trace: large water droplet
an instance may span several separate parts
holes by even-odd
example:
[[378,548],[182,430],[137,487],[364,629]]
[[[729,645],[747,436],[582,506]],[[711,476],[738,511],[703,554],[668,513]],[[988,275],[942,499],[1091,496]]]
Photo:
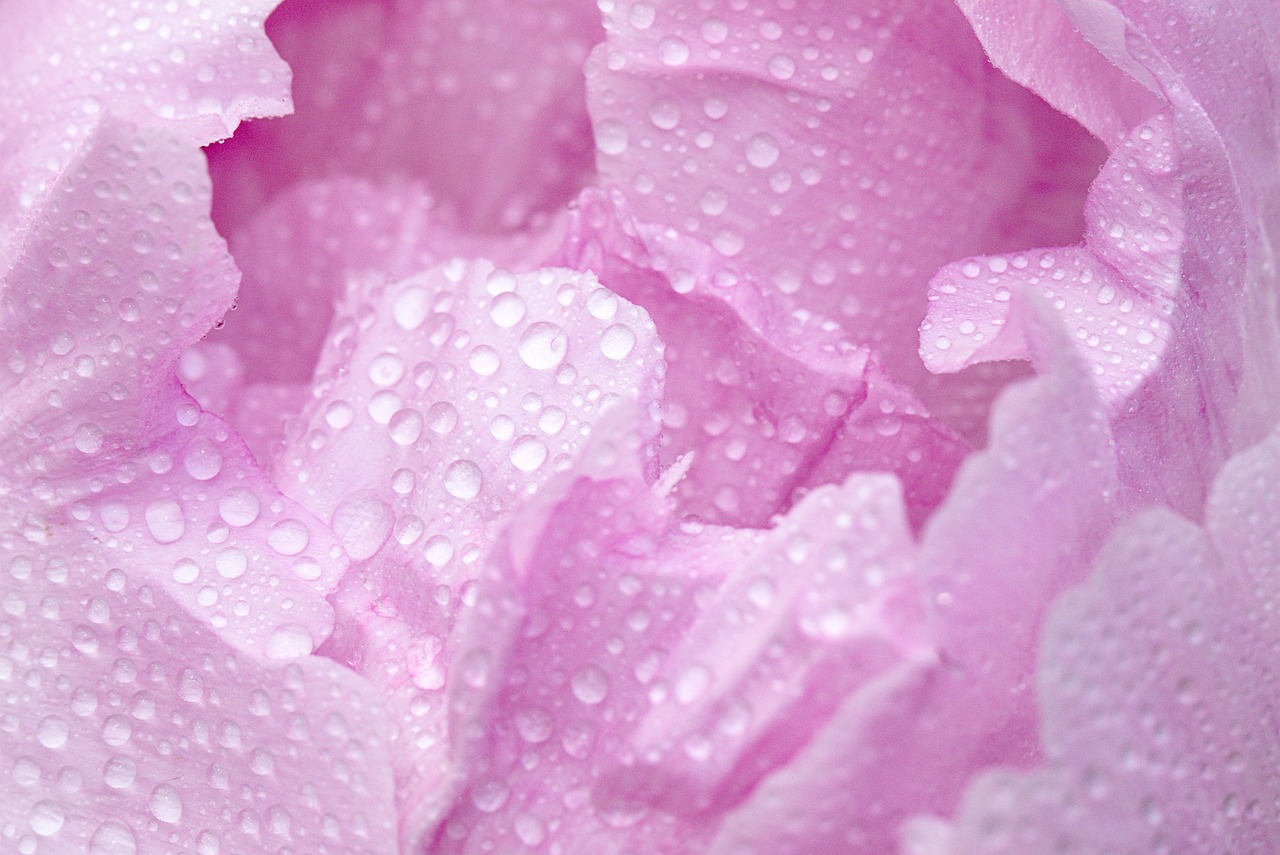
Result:
[[53,801],[39,801],[33,806],[29,814],[28,819],[31,828],[38,836],[50,836],[57,833],[62,827],[65,821],[65,813],[62,807]]
[[172,499],[160,499],[149,503],[145,511],[145,518],[148,529],[154,539],[161,544],[173,543],[182,538],[185,531],[185,519],[180,505]]
[[760,133],[751,137],[747,144],[746,154],[748,162],[753,166],[761,169],[770,167],[776,163],[780,155],[780,148],[776,139],[768,133]]
[[256,494],[247,488],[240,487],[229,490],[223,495],[219,503],[219,511],[222,518],[228,525],[239,527],[247,526],[256,521],[260,512],[260,501]]
[[159,784],[152,792],[148,806],[152,815],[161,822],[173,824],[181,820],[183,810],[183,803],[180,795],[174,787],[166,784]]
[[451,464],[446,471],[444,482],[445,489],[456,498],[468,500],[479,494],[483,481],[482,472],[476,464],[468,460],[458,460]]
[[601,703],[607,696],[609,689],[608,677],[602,669],[593,665],[588,665],[576,672],[571,679],[571,687],[574,695],[582,704],[593,705]]
[[549,322],[535,322],[525,329],[519,338],[518,351],[521,358],[529,367],[539,370],[548,370],[559,365],[565,357],[568,347],[568,337],[562,328]]

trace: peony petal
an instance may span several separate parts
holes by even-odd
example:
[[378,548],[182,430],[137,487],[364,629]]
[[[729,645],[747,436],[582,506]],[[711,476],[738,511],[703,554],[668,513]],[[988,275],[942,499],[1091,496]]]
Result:
[[139,583],[154,584],[213,627],[233,647],[268,655],[279,647],[287,656],[305,652],[328,636],[333,611],[324,598],[346,566],[332,555],[333,536],[298,506],[281,498],[236,438],[219,419],[203,413],[181,390],[172,373],[179,354],[224,312],[235,287],[234,268],[205,214],[209,188],[198,151],[178,139],[108,119],[54,186],[39,227],[27,232],[15,263],[3,278],[3,337],[12,349],[1,376],[9,415],[1,463],[13,502],[29,495],[28,535],[56,547],[61,538],[37,532],[41,528],[100,541]]
[[[0,573],[4,573],[4,637],[0,645],[0,754],[5,760],[6,782],[0,789],[0,845],[11,852],[107,855],[160,851],[221,852],[294,851],[380,855],[394,851],[394,805],[386,723],[367,684],[335,664],[312,656],[286,664],[264,662],[235,649],[137,568],[138,557],[122,563],[113,551],[88,539],[54,538],[54,545],[23,543],[10,535],[0,548]],[[11,505],[0,518],[9,529]]]
[[[907,344],[922,315],[927,278],[941,265],[971,252],[1016,249],[1077,238],[1084,183],[1102,160],[1100,149],[1082,130],[991,68],[966,22],[950,2],[894,2],[855,12],[838,3],[803,3],[770,10],[746,3],[709,11],[687,0],[622,0],[606,4],[607,43],[593,54],[587,75],[602,183],[625,194],[639,221],[677,231],[720,258],[725,272],[757,286],[768,303],[786,310],[799,309],[839,323],[849,341],[875,348],[892,378],[918,384],[926,376],[918,356]],[[967,394],[975,378],[985,405],[993,392],[991,373],[921,388],[928,401]],[[983,431],[979,424],[962,426],[972,438]]]
[[544,230],[495,239],[442,227],[432,198],[419,183],[376,184],[362,179],[344,177],[304,183],[283,192],[250,221],[227,231],[231,252],[244,275],[235,310],[226,316],[225,325],[210,337],[215,341],[231,344],[243,360],[249,382],[309,383],[333,319],[334,307],[347,291],[349,279],[373,275],[398,280],[457,256],[484,257],[511,269],[530,269],[551,253],[561,238],[554,222]]
[[1265,808],[1280,791],[1280,750],[1269,692],[1274,676],[1273,652],[1275,643],[1274,521],[1280,509],[1274,487],[1280,475],[1279,434],[1262,447],[1232,459],[1216,483],[1207,533],[1165,510],[1149,512],[1121,526],[1100,558],[1090,582],[1064,597],[1056,607],[1045,640],[1039,682],[1048,768],[1026,774],[1002,771],[985,774],[971,787],[954,828],[935,821],[916,828],[916,853],[1004,853],[1042,851],[1069,841],[1075,852],[1102,853],[1130,846],[1142,851],[1270,851],[1280,844],[1280,835]]
[[598,791],[616,787],[669,812],[684,817],[734,807],[767,774],[791,759],[826,722],[846,697],[906,660],[930,660],[934,654],[924,637],[922,602],[915,565],[915,545],[905,519],[901,485],[890,475],[852,475],[843,485],[820,487],[800,502],[729,569],[725,581],[686,628],[649,681],[651,708],[636,722],[618,771],[596,786]]
[[[750,282],[737,282],[721,259],[663,231],[636,223],[620,194],[589,191],[581,196],[568,230],[563,262],[575,268],[597,270],[611,288],[649,311],[666,345],[666,405],[661,450],[663,464],[684,469],[674,491],[685,513],[713,522],[760,527],[789,507],[800,489],[842,481],[852,471],[891,471],[905,478],[911,519],[918,525],[938,503],[968,445],[932,419],[916,398],[884,377],[879,365],[816,320],[786,315],[770,304]],[[670,269],[675,258],[687,266]]]
[[549,0],[398,3],[369,0],[338,4],[289,0],[268,20],[268,32],[294,70],[297,113],[282,120],[248,125],[230,142],[209,151],[218,191],[214,219],[224,231],[248,220],[270,198],[298,181],[342,173],[382,181],[400,176],[423,181],[440,204],[446,220],[479,231],[511,231],[567,202],[590,175],[592,150],[580,69],[588,50],[601,36],[598,10],[590,0]]
[[178,378],[186,392],[192,396],[204,411],[222,414],[230,413],[233,401],[239,396],[243,382],[245,367],[236,350],[224,343],[206,340],[195,343],[183,352],[176,366]]
[[[1117,414],[1115,428],[1126,499],[1139,506],[1162,502],[1189,516],[1198,516],[1215,471],[1232,453],[1263,437],[1280,416],[1280,399],[1270,392],[1280,380],[1280,326],[1274,321],[1272,264],[1275,218],[1268,215],[1269,195],[1278,182],[1277,135],[1270,103],[1240,93],[1267,92],[1280,74],[1270,42],[1280,29],[1280,11],[1271,5],[1239,7],[1217,4],[1210,13],[1200,4],[1173,1],[1156,9],[1142,2],[1064,2],[1058,4],[1084,39],[1137,82],[1118,87],[1115,74],[1081,83],[1080,69],[1097,65],[1085,57],[1078,38],[1053,59],[1020,18],[983,18],[986,2],[965,2],[984,41],[993,47],[992,60],[1015,79],[1026,80],[1050,101],[1092,123],[1086,112],[1112,113],[1111,126],[1129,122],[1145,98],[1139,89],[1152,90],[1161,114],[1153,133],[1175,140],[1176,220],[1182,235],[1169,331],[1160,362]],[[1077,300],[1076,307],[1105,319],[1092,300]]]
[[[795,760],[762,782],[741,807],[728,816],[710,852],[719,855],[747,853],[893,852],[902,822],[929,804],[934,812],[952,809],[972,773],[995,763],[1025,764],[1035,757],[1036,710],[1026,688],[1032,676],[1040,627],[1054,596],[1080,579],[1110,525],[1115,476],[1106,419],[1067,341],[1060,340],[1055,351],[1043,354],[1043,376],[1009,389],[997,403],[990,446],[967,459],[948,498],[926,525],[918,561],[925,581],[939,661],[907,662],[850,696]],[[1027,309],[1028,315],[1051,325],[1042,307]]]
[[84,0],[9,0],[0,13],[0,261],[4,261],[30,210],[45,194],[51,181],[75,159],[77,151],[106,113],[143,123],[164,120],[171,132],[199,145],[229,136],[245,117],[281,115],[290,109],[289,71],[266,39],[261,24],[276,0],[217,0],[199,5],[173,3],[123,6]]
[[[1106,48],[1111,57],[1119,55],[1117,42],[1123,42],[1123,20],[1119,20],[1115,8],[1105,3],[1084,4],[1075,0],[957,0],[992,62],[1014,80],[1032,89],[1061,111],[1077,120],[1097,137],[1111,145],[1127,137],[1131,130],[1161,109],[1162,102],[1149,75],[1132,78],[1126,68],[1111,61],[1099,48]],[[1087,20],[1092,24],[1082,34],[1080,24]]]
[[[593,276],[557,268],[516,275],[487,263],[456,261],[389,285],[378,278],[356,280],[332,331],[302,422],[279,461],[283,489],[332,524],[348,554],[361,568],[347,579],[338,599],[340,627],[327,652],[373,678],[385,691],[398,726],[397,764],[403,845],[416,847],[450,793],[447,712],[440,689],[455,667],[456,648],[449,639],[456,615],[467,607],[469,589],[508,513],[576,458],[593,423],[615,403],[636,402],[643,412],[656,412],[662,377],[661,349],[646,314],[600,286]],[[650,459],[648,477],[656,476],[656,462]],[[657,431],[649,415],[649,442]]]
[[637,851],[673,853],[702,851],[721,811],[740,800],[760,777],[787,760],[847,692],[903,658],[929,656],[919,645],[920,613],[910,574],[913,550],[898,487],[890,476],[854,476],[844,486],[818,489],[769,532],[677,525],[670,505],[643,484],[634,452],[620,456],[605,427],[573,480],[518,514],[490,565],[459,639],[468,667],[452,689],[457,733],[463,737],[469,784],[439,831],[435,852],[509,851],[545,844],[564,851]]
[[1181,284],[1184,183],[1176,157],[1173,125],[1163,113],[1139,126],[1118,148],[1094,183],[1085,209],[1088,226],[1084,245],[1036,253],[1019,253],[952,263],[937,274],[930,285],[930,310],[921,327],[921,357],[932,372],[952,372],[983,361],[1029,358],[1030,353],[1020,318],[1010,310],[1013,292],[1034,288],[1060,313],[1106,402],[1116,410],[1156,371],[1171,333],[1170,321]]

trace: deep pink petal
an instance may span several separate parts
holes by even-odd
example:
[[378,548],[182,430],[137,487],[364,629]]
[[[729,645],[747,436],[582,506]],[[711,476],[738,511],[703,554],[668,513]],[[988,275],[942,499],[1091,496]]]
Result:
[[592,149],[580,68],[591,46],[601,38],[600,15],[591,0],[541,0],[513,3],[502,0],[403,2],[376,0],[340,3],[289,0],[268,20],[268,33],[294,71],[297,112],[285,119],[248,125],[228,143],[209,151],[218,191],[214,219],[224,231],[246,221],[270,198],[300,180],[344,174],[382,181],[398,177],[422,180],[439,202],[447,220],[481,231],[510,231],[565,203],[582,185],[592,170]]

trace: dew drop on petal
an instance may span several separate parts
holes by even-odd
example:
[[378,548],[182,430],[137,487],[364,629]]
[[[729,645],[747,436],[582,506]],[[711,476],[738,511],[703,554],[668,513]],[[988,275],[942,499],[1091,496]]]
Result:
[[158,499],[147,505],[144,515],[148,529],[154,539],[161,544],[173,543],[182,538],[185,532],[185,520],[181,506],[174,499]]
[[483,481],[482,472],[474,462],[467,460],[458,460],[451,464],[445,472],[444,485],[449,494],[459,499],[468,500],[479,494]]
[[174,787],[166,784],[159,784],[152,792],[148,806],[152,815],[161,822],[172,824],[180,821],[183,811],[183,805],[180,794]]
[[564,360],[568,347],[568,337],[562,328],[550,322],[540,321],[529,325],[521,335],[518,344],[518,352],[523,362],[530,367],[539,370],[548,370],[556,367]]

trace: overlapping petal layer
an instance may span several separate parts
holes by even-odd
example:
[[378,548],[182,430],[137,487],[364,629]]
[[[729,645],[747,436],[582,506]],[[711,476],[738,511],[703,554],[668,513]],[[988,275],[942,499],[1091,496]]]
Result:
[[[1011,389],[997,402],[990,446],[966,460],[948,497],[925,528],[918,556],[930,615],[929,643],[938,646],[935,661],[908,663],[847,697],[832,719],[793,762],[763,782],[740,808],[728,815],[710,851],[722,855],[764,851],[783,853],[838,851],[877,853],[895,849],[900,823],[927,806],[940,813],[952,809],[972,774],[994,763],[1029,765],[1038,755],[1035,702],[1028,689],[1034,676],[1038,635],[1051,602],[1062,590],[1081,580],[1113,517],[1114,465],[1106,420],[1084,372],[1060,333],[1056,351],[1040,352],[1042,377]],[[1044,319],[1044,308],[1027,313]]]
[[[331,524],[357,566],[338,595],[339,629],[326,652],[366,674],[383,688],[397,725],[397,764],[404,845],[414,846],[452,796],[451,733],[442,687],[455,676],[458,648],[451,638],[455,621],[469,606],[472,585],[509,513],[576,458],[595,422],[617,402],[639,403],[652,442],[663,371],[660,347],[646,314],[604,289],[592,275],[552,268],[518,274],[481,262],[457,260],[400,281],[354,280],[331,333],[302,419],[279,459],[283,489]],[[656,457],[650,449],[646,474],[656,478]]]
[[176,2],[157,9],[146,3],[110,4],[87,0],[11,0],[4,6],[4,24],[0,34],[0,263],[6,262],[25,221],[55,177],[71,163],[77,151],[104,115],[163,120],[173,133],[199,145],[230,136],[243,118],[281,115],[290,108],[290,72],[269,43],[261,27],[275,0],[212,3],[203,8]]
[[476,606],[460,636],[472,669],[452,688],[468,786],[437,835],[435,852],[511,851],[544,845],[564,851],[703,852],[724,810],[740,802],[757,781],[788,761],[830,717],[843,696],[906,659],[927,660],[912,543],[898,486],[887,476],[855,476],[843,485],[816,489],[770,531],[679,525],[670,502],[645,486],[636,463],[635,442],[610,436],[607,425],[572,478],[516,518],[482,579]]
[[[1081,231],[1080,198],[1101,161],[1100,148],[1083,130],[993,69],[963,17],[951,2],[752,4],[709,7],[679,0],[655,3],[622,1],[605,5],[608,41],[595,52],[587,70],[601,181],[626,195],[639,221],[677,232],[719,259],[723,278],[752,283],[770,306],[803,310],[839,324],[849,342],[874,348],[895,381],[913,383],[930,405],[977,398],[965,407],[955,404],[956,428],[975,440],[982,438],[990,398],[1011,375],[992,368],[953,381],[928,381],[916,351],[907,344],[923,313],[926,282],[939,266],[980,248],[1003,251],[1074,240]],[[669,261],[674,272],[699,260],[676,255]]]
[[592,172],[592,144],[583,98],[582,61],[601,34],[599,14],[591,0],[538,0],[513,4],[504,0],[402,2],[367,0],[342,4],[289,0],[268,20],[268,32],[295,73],[296,114],[281,120],[249,125],[230,142],[211,151],[211,166],[220,188],[213,215],[221,228],[248,220],[267,200],[301,180],[342,174],[382,181],[397,177],[422,180],[439,203],[446,221],[480,231],[506,231],[520,227],[568,202]]
[[1080,853],[1101,853],[1135,845],[1141,851],[1270,851],[1280,840],[1268,810],[1280,788],[1280,747],[1271,697],[1275,684],[1276,539],[1273,526],[1262,522],[1280,517],[1275,485],[1280,482],[1280,437],[1273,436],[1262,446],[1231,459],[1215,485],[1205,529],[1165,511],[1151,511],[1122,525],[1101,555],[1090,582],[1056,604],[1045,642],[1037,687],[1044,713],[1042,730],[1048,768],[1029,773],[991,772],[972,785],[955,827],[923,822],[914,829],[914,853],[995,853],[1037,851],[1068,845]]

